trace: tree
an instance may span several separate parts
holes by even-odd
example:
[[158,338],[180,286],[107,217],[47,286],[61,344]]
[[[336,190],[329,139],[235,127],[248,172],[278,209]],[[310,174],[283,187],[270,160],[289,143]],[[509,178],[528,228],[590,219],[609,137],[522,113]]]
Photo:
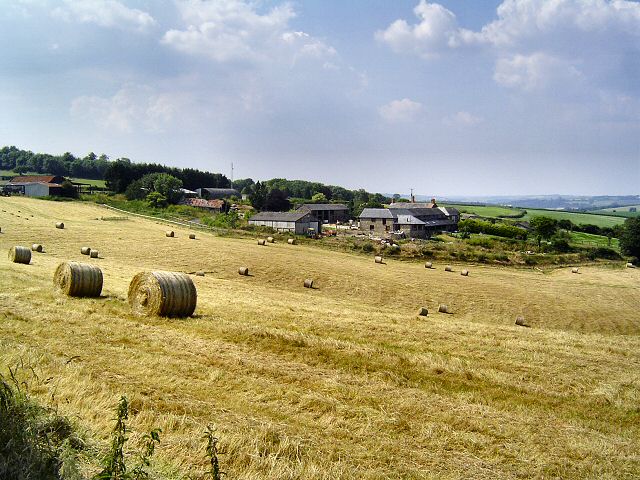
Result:
[[264,207],[267,211],[287,211],[291,209],[291,204],[284,192],[278,189],[273,189],[267,195]]
[[62,183],[61,187],[62,193],[61,193],[63,197],[73,198],[77,198],[78,196],[78,191],[74,185],[68,180],[66,180]]
[[146,197],[147,201],[148,201],[150,206],[156,208],[163,208],[167,206],[167,198],[158,192],[150,192]]
[[636,263],[640,257],[640,217],[635,217],[633,218],[629,218],[625,221],[624,230],[619,239],[621,251],[625,254],[636,258]]
[[174,204],[178,202],[182,195],[180,191],[182,187],[183,182],[179,179],[171,175],[164,173],[160,173],[156,174],[150,174],[154,176],[152,190],[158,192],[166,198],[168,202]]
[[536,216],[530,220],[530,226],[534,234],[538,239],[538,246],[540,246],[542,239],[549,240],[556,232],[558,228],[556,220],[552,218],[544,216]]
[[260,212],[264,208],[266,201],[267,193],[267,189],[266,185],[260,182],[258,182],[252,186],[248,197],[250,202],[254,209]]
[[324,193],[320,192],[316,193],[312,196],[311,201],[314,203],[325,203],[327,200],[327,198]]

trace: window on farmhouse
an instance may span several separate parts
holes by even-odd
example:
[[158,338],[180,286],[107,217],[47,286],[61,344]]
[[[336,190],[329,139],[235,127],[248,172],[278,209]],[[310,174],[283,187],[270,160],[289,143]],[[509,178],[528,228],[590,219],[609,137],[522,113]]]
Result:
[[386,219],[382,219],[382,224],[385,225],[386,225]]

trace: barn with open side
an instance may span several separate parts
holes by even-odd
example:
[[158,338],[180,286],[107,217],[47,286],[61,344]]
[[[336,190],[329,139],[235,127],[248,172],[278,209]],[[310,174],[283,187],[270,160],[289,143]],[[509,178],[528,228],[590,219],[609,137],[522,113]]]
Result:
[[249,220],[250,225],[270,227],[279,232],[288,232],[301,235],[306,233],[313,228],[315,232],[319,233],[319,222],[313,218],[310,212],[306,211],[297,211],[295,212],[260,212],[251,217]]

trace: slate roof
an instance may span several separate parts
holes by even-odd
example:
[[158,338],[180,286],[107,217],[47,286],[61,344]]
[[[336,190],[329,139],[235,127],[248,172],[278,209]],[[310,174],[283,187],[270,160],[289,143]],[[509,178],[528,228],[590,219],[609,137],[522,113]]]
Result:
[[305,203],[300,206],[299,209],[305,208],[311,211],[327,210],[340,211],[344,210],[348,210],[347,206],[343,204],[336,204],[318,203],[312,204],[314,203]]
[[391,218],[389,219],[395,218],[393,213],[389,209],[383,208],[364,208],[362,212],[358,218]]
[[388,208],[393,209],[421,208],[435,208],[438,206],[434,203],[420,202],[398,202],[396,203],[391,203]]
[[310,214],[306,211],[298,212],[265,212],[267,211],[257,213],[250,218],[249,221],[274,221],[295,222],[300,220]]

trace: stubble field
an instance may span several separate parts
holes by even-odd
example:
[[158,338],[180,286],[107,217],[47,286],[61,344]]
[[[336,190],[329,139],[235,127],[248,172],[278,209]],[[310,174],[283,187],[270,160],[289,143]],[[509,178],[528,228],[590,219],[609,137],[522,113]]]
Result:
[[[259,247],[254,240],[219,237],[203,233],[189,241],[188,230],[177,228],[175,239],[163,236],[169,227],[144,219],[115,220],[113,211],[81,203],[60,203],[13,197],[0,199],[0,361],[2,371],[19,362],[33,367],[38,376],[31,391],[42,403],[55,404],[101,445],[106,445],[117,398],[126,393],[132,404],[133,445],[144,431],[157,426],[164,430],[155,465],[158,478],[204,478],[206,464],[202,435],[206,425],[215,425],[224,453],[220,458],[229,479],[515,478],[639,478],[640,468],[640,271],[609,266],[581,268],[577,275],[566,268],[550,272],[454,264],[454,273],[445,272],[442,264],[429,271],[421,264],[393,261],[377,266],[372,258],[283,243]],[[205,271],[206,277],[193,277],[199,293],[195,317],[182,320],[132,317],[125,298],[132,275],[144,270]],[[102,299],[72,299],[54,294],[51,283],[54,269],[63,260],[89,261],[102,267],[105,279]],[[43,243],[46,253],[33,255],[31,265],[10,264],[5,254],[10,246]],[[84,244],[99,249],[101,258],[91,260],[79,253]],[[530,329],[514,326],[515,315],[523,315],[533,325]],[[448,304],[453,314],[436,314],[438,303]],[[304,278],[315,278],[317,289],[303,289]],[[237,267],[249,266],[252,277],[238,276]],[[421,305],[430,308],[427,318],[415,315]],[[64,231],[53,228],[56,221],[65,222]],[[460,276],[461,268],[469,268],[470,277]]]

